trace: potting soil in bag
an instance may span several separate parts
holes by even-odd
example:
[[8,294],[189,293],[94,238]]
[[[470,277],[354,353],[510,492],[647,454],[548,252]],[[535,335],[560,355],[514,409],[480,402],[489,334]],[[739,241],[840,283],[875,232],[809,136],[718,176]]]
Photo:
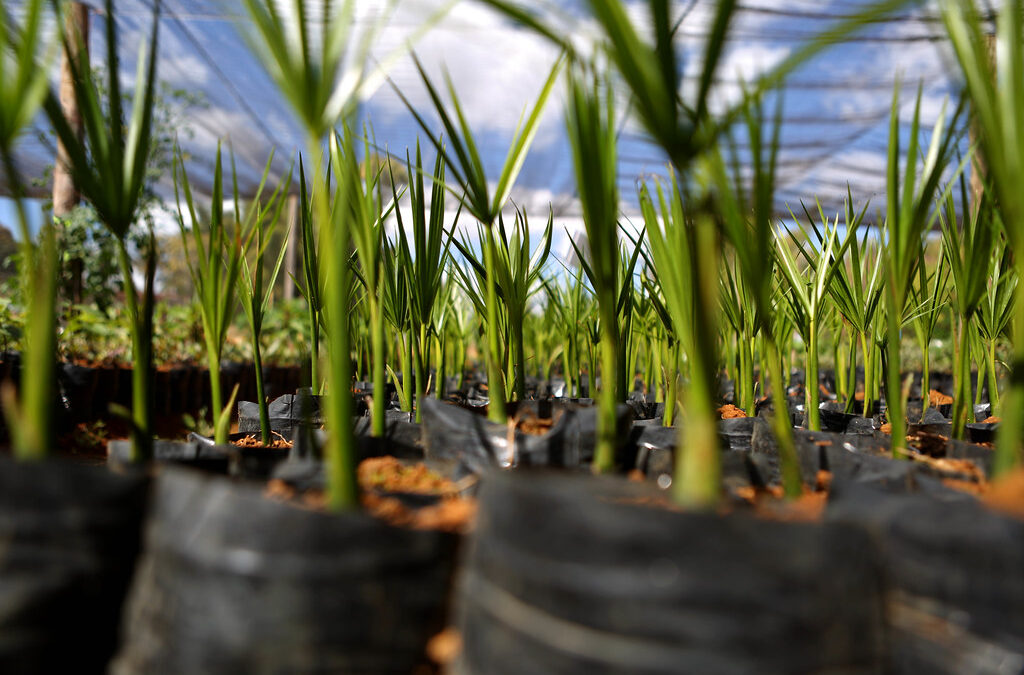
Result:
[[892,672],[949,674],[970,673],[1024,673],[1024,522],[992,512],[973,499],[945,500],[926,495],[885,494],[868,486],[835,482],[826,512],[827,521],[860,527],[875,538],[881,550],[889,583],[888,620],[892,628]]
[[264,498],[260,488],[170,467],[158,476],[145,548],[126,608],[124,643],[112,667],[112,673],[145,675],[197,673],[239,674],[266,673],[409,673],[421,661],[427,640],[441,628],[452,565],[454,535],[394,528],[357,511],[336,514],[313,511]]
[[115,649],[121,608],[139,550],[148,481],[142,475],[118,475],[103,468],[52,461],[16,463],[4,458],[0,459],[0,673],[49,675],[55,673],[103,673]]
[[491,675],[632,673],[642,675],[688,673],[878,673],[884,667],[886,645],[880,565],[871,539],[853,527],[757,521],[750,516],[674,512],[651,502],[665,497],[642,484],[580,475],[557,475],[526,471],[495,473],[482,485],[477,529],[471,539],[457,597],[457,618],[464,645],[454,673]]

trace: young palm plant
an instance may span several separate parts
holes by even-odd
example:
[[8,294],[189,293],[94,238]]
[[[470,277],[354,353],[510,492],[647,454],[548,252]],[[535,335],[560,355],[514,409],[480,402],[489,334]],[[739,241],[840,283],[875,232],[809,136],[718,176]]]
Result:
[[[313,184],[325,178],[321,145],[330,128],[353,114],[356,101],[363,93],[379,83],[380,70],[366,74],[370,46],[381,25],[377,24],[358,30],[352,2],[334,3],[324,2],[322,16],[311,17],[303,0],[293,0],[288,15],[283,14],[274,0],[244,0],[245,7],[256,28],[252,48],[305,129],[308,154],[314,160]],[[348,312],[350,299],[349,272],[350,237],[347,202],[332,208],[326,188],[313,190],[310,227],[319,226],[318,248],[323,260],[316,279],[307,279],[307,290],[323,287],[329,362],[327,380],[330,388],[326,411],[331,430],[326,451],[329,505],[337,510],[355,507],[358,502],[352,417],[350,341]],[[344,166],[333,168],[340,175],[337,195],[346,198],[348,189],[362,179]]]
[[[778,234],[774,240],[780,278],[786,291],[787,306],[805,346],[805,372],[804,385],[807,428],[816,431],[820,430],[818,375],[819,371],[819,341],[823,320],[829,310],[827,305],[832,299],[827,291],[841,266],[841,260],[850,244],[856,237],[856,229],[848,230],[844,239],[839,241],[839,216],[831,220],[822,213],[819,205],[820,230],[805,209],[816,240],[811,240],[808,229],[791,213],[801,235],[788,230],[786,235]],[[806,262],[802,267],[797,259],[797,255]],[[790,244],[799,252],[794,254]]]
[[[924,235],[932,226],[943,201],[941,186],[942,177],[955,148],[956,126],[963,104],[958,108],[950,125],[945,125],[945,108],[937,119],[926,154],[919,170],[919,143],[921,88],[917,93],[902,178],[900,174],[900,146],[899,82],[894,89],[891,112],[887,170],[887,208],[884,226],[883,267],[885,276],[886,326],[886,399],[892,438],[893,456],[900,456],[906,449],[906,426],[901,365],[901,330],[910,295]],[[954,280],[958,273],[953,269]]]
[[243,307],[250,329],[255,379],[260,422],[260,436],[262,445],[271,445],[271,428],[263,375],[262,344],[261,338],[265,319],[273,295],[276,282],[291,240],[291,227],[287,229],[281,238],[282,244],[269,275],[265,277],[264,262],[267,247],[271,242],[282,212],[291,183],[292,176],[290,170],[270,201],[264,205],[257,201],[252,205],[256,212],[254,225],[255,233],[255,259],[251,265],[244,255],[241,260],[242,282],[239,287]]
[[993,264],[986,292],[975,316],[978,333],[981,342],[988,382],[989,400],[991,407],[991,416],[1001,416],[1002,408],[996,373],[996,344],[1008,331],[1015,307],[1015,294],[1019,279],[1004,239],[1000,238],[997,242],[992,258]]
[[[128,247],[129,232],[135,220],[145,186],[146,164],[151,143],[160,1],[155,2],[149,45],[141,44],[130,117],[126,119],[120,80],[118,49],[120,43],[112,0],[105,2],[107,58],[106,101],[102,100],[87,59],[70,59],[74,94],[85,131],[84,144],[63,114],[58,95],[52,91],[48,92],[44,105],[49,120],[67,153],[68,168],[78,190],[94,207],[102,223],[115,237],[132,339],[132,452],[134,460],[146,459],[151,455],[153,406],[152,399],[153,364],[152,349],[154,294],[153,286],[156,264],[156,239],[150,230],[144,250],[143,287],[140,295],[136,287],[134,267]],[[65,36],[64,41],[83,39],[81,35]]]
[[[531,242],[528,219],[525,212],[516,207],[514,224],[509,237],[503,218],[499,213],[491,268],[495,281],[496,297],[502,301],[498,321],[505,348],[502,354],[502,362],[508,365],[503,375],[506,398],[525,399],[525,354],[524,327],[530,298],[540,287],[542,270],[550,250],[553,222],[553,215],[549,216],[541,241],[531,255]],[[487,267],[482,255],[475,253],[469,241],[453,239],[453,243],[470,268],[455,267],[463,289],[470,297],[479,313],[484,314],[487,310],[486,286],[487,282]],[[478,225],[478,237],[482,244],[486,236],[483,226]]]
[[[856,352],[859,344],[863,359],[865,379],[863,416],[870,417],[873,413],[875,402],[866,384],[874,379],[872,354],[873,344],[869,336],[876,317],[882,294],[882,281],[880,265],[881,249],[876,247],[873,256],[869,242],[870,231],[866,227],[864,235],[860,240],[854,235],[849,236],[848,255],[837,264],[832,281],[828,289],[836,309],[853,333],[849,353],[848,364],[835,363],[837,373],[842,368],[847,368],[847,391],[846,410],[849,414],[854,409],[856,385]],[[867,203],[858,213],[854,210],[852,196],[849,191],[844,207],[845,216],[844,225],[848,233],[857,231],[860,227],[867,209]]]
[[[224,405],[220,378],[220,364],[228,329],[232,322],[236,311],[238,283],[242,273],[242,265],[257,231],[258,208],[250,209],[248,217],[243,221],[238,194],[236,174],[232,155],[232,169],[234,201],[233,228],[224,214],[223,175],[220,146],[216,155],[208,223],[203,223],[197,211],[191,187],[180,151],[176,154],[173,172],[177,205],[178,223],[190,275],[194,284],[200,309],[211,389],[211,406],[215,424],[214,441],[219,444],[227,444],[232,409],[237,387]],[[267,163],[254,200],[258,204],[270,168],[272,154]],[[187,224],[182,207],[182,196],[190,219]],[[279,192],[271,198],[277,199]]]
[[[978,152],[982,155],[1014,258],[1018,279],[1024,274],[1024,192],[1019,188],[1024,182],[1024,20],[1022,16],[1024,5],[1021,0],[1008,0],[1002,4],[997,20],[996,43],[996,64],[991,64],[984,35],[986,26],[974,3],[969,0],[944,0],[940,5],[946,30],[952,44],[971,104],[972,115],[980,132]],[[1013,349],[1010,387],[1003,399],[1003,415],[997,439],[997,450],[992,473],[999,475],[1020,464],[1022,444],[1024,440],[1024,378],[1019,377],[1024,369],[1024,312],[1017,311],[1013,318]],[[1024,284],[1018,283],[1016,290],[1018,307],[1024,306]]]
[[[716,201],[721,215],[721,227],[733,248],[735,257],[735,270],[730,277],[737,303],[736,309],[743,312],[736,324],[744,327],[743,339],[751,344],[745,347],[749,380],[745,387],[751,387],[755,336],[760,334],[764,353],[761,381],[769,374],[772,386],[774,413],[772,423],[779,450],[783,487],[787,497],[796,497],[802,493],[802,483],[791,427],[779,353],[780,349],[771,317],[778,312],[771,302],[776,263],[775,257],[765,255],[774,236],[774,197],[778,148],[782,116],[782,100],[779,96],[772,125],[772,136],[765,140],[762,125],[764,117],[760,100],[752,101],[743,113],[752,161],[749,189],[740,184],[742,173],[734,168],[730,179],[720,155],[713,153],[708,164],[711,183],[715,186]],[[748,414],[754,414],[753,401],[748,399]]]
[[[616,406],[619,401],[616,380],[619,369],[619,299],[620,295],[618,221],[619,202],[616,181],[616,142],[613,92],[609,81],[587,71],[580,66],[569,70],[569,97],[566,119],[569,139],[572,150],[576,180],[590,252],[588,275],[595,292],[601,328],[601,370],[603,382],[598,403],[597,443],[593,463],[594,472],[607,472],[614,468],[616,437]],[[590,385],[594,385],[595,375],[593,367],[590,372]],[[580,255],[581,266],[585,259]]]
[[485,278],[485,327],[487,335],[487,366],[490,402],[488,416],[494,422],[505,423],[507,418],[505,388],[502,366],[506,362],[502,354],[495,263],[496,250],[495,229],[536,133],[544,107],[562,68],[563,59],[559,58],[552,68],[530,112],[517,131],[493,191],[487,178],[477,146],[450,78],[445,78],[454,116],[448,112],[441,96],[417,59],[415,63],[448,139],[444,144],[400,90],[396,91],[444,160],[445,165],[462,194],[456,194],[466,211],[482,225],[484,231],[481,246],[483,251]]
[[[357,142],[351,129],[346,123],[340,132],[334,134],[331,150],[332,165],[338,181],[338,190],[343,192],[339,201],[348,208],[340,217],[347,220],[354,241],[359,262],[358,275],[365,290],[364,298],[368,314],[373,391],[371,415],[371,436],[382,437],[385,432],[385,410],[387,401],[386,376],[385,318],[382,307],[383,297],[383,259],[384,221],[394,204],[385,208],[381,201],[378,186],[380,171],[375,172],[367,165],[365,178],[358,179],[361,173],[357,152]],[[370,155],[368,138],[364,135],[364,158]]]
[[922,261],[918,268],[917,282],[913,290],[913,301],[917,306],[917,315],[912,322],[922,359],[922,381],[921,385],[922,403],[922,412],[930,407],[930,376],[931,344],[941,313],[947,302],[949,294],[949,267],[945,263],[945,255],[940,251],[934,267],[929,273],[925,260],[926,247],[922,245],[920,256]]
[[2,383],[2,402],[15,456],[20,459],[36,459],[46,456],[54,447],[53,403],[54,399],[54,366],[56,354],[56,317],[57,255],[55,229],[49,224],[40,230],[37,244],[33,244],[24,200],[25,192],[13,154],[16,141],[35,116],[45,98],[48,84],[47,66],[53,59],[55,43],[47,44],[42,38],[43,0],[31,0],[24,9],[24,19],[21,27],[9,22],[8,12],[0,10],[0,161],[14,200],[20,233],[20,268],[22,292],[27,317],[22,348],[21,401],[17,400],[13,385]]
[[955,341],[954,348],[953,437],[960,439],[965,438],[967,423],[974,421],[971,391],[971,347],[972,323],[980,309],[988,287],[996,239],[991,213],[991,205],[985,200],[967,217],[961,219],[962,224],[958,227],[956,209],[952,196],[947,194],[939,218],[942,231],[943,253],[949,267],[952,284],[951,304],[956,318],[954,329]]
[[[402,259],[407,261],[402,268],[409,294],[413,357],[416,369],[416,420],[420,420],[420,402],[426,394],[431,362],[430,355],[430,341],[434,317],[439,305],[447,306],[447,299],[443,293],[444,283],[443,273],[447,265],[453,233],[460,217],[457,213],[450,229],[446,231],[444,220],[445,198],[445,165],[441,153],[437,156],[431,177],[431,191],[428,199],[423,180],[424,172],[420,146],[416,144],[415,165],[407,155],[407,169],[410,181],[408,190],[411,218],[408,222],[403,218],[402,210],[396,206],[395,213],[398,226],[398,243]],[[440,375],[436,390],[440,393],[443,380]],[[397,205],[399,196],[396,190],[394,197]],[[442,333],[435,331],[440,340]],[[411,228],[411,246],[409,232]]]

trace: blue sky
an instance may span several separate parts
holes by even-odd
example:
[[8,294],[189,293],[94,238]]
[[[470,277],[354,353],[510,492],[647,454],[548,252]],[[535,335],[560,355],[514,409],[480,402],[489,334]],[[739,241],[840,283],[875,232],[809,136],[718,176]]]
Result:
[[[785,92],[778,207],[819,196],[830,211],[839,206],[849,181],[856,200],[884,210],[884,155],[893,83],[898,76],[905,84],[900,95],[901,116],[908,122],[916,83],[924,81],[923,117],[927,125],[935,119],[945,98],[953,93],[942,47],[928,38],[942,27],[927,20],[929,2],[923,7],[870,27],[855,40],[833,46],[793,75]],[[240,1],[166,0],[160,26],[159,77],[172,85],[202,92],[208,106],[192,112],[188,121],[196,136],[185,145],[192,158],[190,178],[207,186],[212,178],[212,155],[218,139],[235,149],[243,190],[254,185],[271,148],[276,149],[275,171],[282,174],[302,143],[299,128],[246,44]],[[415,43],[415,51],[436,82],[445,68],[452,78],[492,176],[497,174],[523,109],[531,103],[558,54],[550,44],[502,18],[480,3],[466,0],[455,5],[442,22]],[[850,14],[869,0],[749,0],[736,20],[715,96],[720,106],[737,97],[740,79],[748,81],[782,61],[796,46],[832,23],[830,17]],[[578,216],[559,88],[549,106],[512,198],[528,208],[534,228],[542,227],[549,203],[567,224]],[[363,103],[364,119],[371,121],[379,143],[401,157],[422,133],[390,85],[384,85]],[[635,213],[634,186],[638,177],[664,173],[664,159],[629,118],[624,120],[620,140],[620,188],[624,212]],[[713,0],[687,0],[673,5],[681,20],[679,47],[685,60],[683,97],[692,89],[704,33],[714,10]],[[443,2],[439,0],[402,0],[380,34],[373,56],[385,62]],[[140,42],[148,32],[150,18],[147,0],[118,0],[122,78],[127,86],[132,82]],[[580,0],[525,3],[554,18],[560,30],[583,46],[595,30]],[[402,57],[389,70],[392,81],[420,111],[426,111],[429,102],[410,60]],[[27,135],[23,160],[31,173],[50,160],[49,149]],[[93,11],[92,53],[104,54],[102,15]],[[371,24],[383,2],[358,2],[361,27]],[[635,22],[646,22],[646,1],[626,1]],[[0,222],[12,223],[9,207],[0,203]],[[162,188],[169,194],[170,180],[166,177]]]

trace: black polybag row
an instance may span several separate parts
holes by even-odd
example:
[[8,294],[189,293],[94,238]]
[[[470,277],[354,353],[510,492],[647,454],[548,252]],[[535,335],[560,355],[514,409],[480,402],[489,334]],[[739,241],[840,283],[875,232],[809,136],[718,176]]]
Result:
[[118,675],[201,673],[410,673],[422,660],[427,639],[442,627],[453,562],[454,536],[392,527],[360,512],[333,514],[307,510],[265,499],[258,487],[168,466],[158,475],[145,547],[126,610],[124,643],[111,671]]
[[148,480],[142,473],[118,474],[96,467],[52,460],[20,463],[0,458],[0,674],[103,673],[116,648],[121,608],[139,551],[142,524],[146,508]]
[[492,474],[481,488],[479,520],[462,570],[457,610],[464,648],[454,671],[461,674],[518,675],[525,673],[632,673],[648,675],[676,673],[882,673],[886,660],[883,583],[878,553],[868,536],[853,526],[763,522],[742,514],[731,516],[676,512],[637,504],[653,496],[648,486],[588,477],[524,471]]

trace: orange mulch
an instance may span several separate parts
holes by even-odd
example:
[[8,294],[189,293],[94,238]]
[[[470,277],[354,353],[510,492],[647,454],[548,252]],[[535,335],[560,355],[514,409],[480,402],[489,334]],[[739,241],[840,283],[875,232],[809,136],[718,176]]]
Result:
[[986,424],[993,424],[1001,422],[1001,418],[997,416],[990,416],[979,423]]
[[[357,480],[362,493],[359,501],[369,514],[396,527],[459,533],[465,533],[472,529],[477,509],[477,500],[458,496],[459,487],[451,481],[431,471],[423,464],[406,465],[393,456],[364,459],[357,469]],[[264,494],[269,498],[295,503],[314,510],[327,509],[327,496],[323,490],[309,490],[301,494],[285,482],[278,480],[268,481]],[[440,496],[438,503],[419,508],[410,507],[397,497],[375,494],[375,490]]]
[[935,406],[951,404],[953,403],[953,398],[935,389],[931,389],[928,394],[929,402],[931,406]]
[[288,441],[277,433],[278,438],[274,438],[268,446],[264,446],[260,438],[254,435],[250,435],[232,442],[232,444],[238,447],[251,448],[261,448],[266,447],[274,449],[290,449],[293,445],[292,441]]
[[748,416],[746,412],[732,404],[727,404],[718,408],[717,411],[721,419],[725,419],[744,418]]
[[832,480],[831,472],[821,470],[817,473],[814,487],[804,486],[804,493],[795,499],[786,500],[781,486],[772,486],[766,489],[758,489],[750,486],[734,489],[733,494],[753,507],[756,516],[770,520],[789,522],[817,522],[822,519]]
[[1007,475],[988,484],[987,488],[980,497],[982,502],[992,510],[1024,520],[1024,469],[1016,469]]
[[532,435],[541,436],[549,432],[554,425],[554,418],[541,418],[531,410],[526,409],[514,418],[510,418],[509,423],[517,430],[525,434]]

